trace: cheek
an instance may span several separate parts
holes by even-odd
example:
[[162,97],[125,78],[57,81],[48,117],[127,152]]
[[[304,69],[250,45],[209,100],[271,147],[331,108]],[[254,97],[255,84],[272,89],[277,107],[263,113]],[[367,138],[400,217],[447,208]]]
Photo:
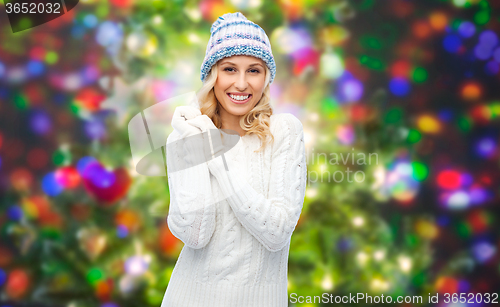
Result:
[[220,95],[224,93],[223,87],[222,87],[220,83],[218,83],[214,86],[214,90],[216,94],[216,95]]
[[225,95],[226,95],[223,87],[217,86],[219,87],[214,87],[214,93],[218,102],[225,105],[226,101],[225,100]]
[[259,82],[256,82],[254,88],[261,94],[262,94],[265,88],[264,89],[265,81],[266,80],[262,81],[259,80]]
[[216,83],[215,87],[216,91],[220,93],[224,93],[225,89],[226,91],[227,86],[226,82],[223,81],[225,80],[220,80]]
[[262,76],[261,76],[257,79],[255,81],[256,86],[260,87],[258,88],[263,88],[265,83],[265,78],[263,74]]

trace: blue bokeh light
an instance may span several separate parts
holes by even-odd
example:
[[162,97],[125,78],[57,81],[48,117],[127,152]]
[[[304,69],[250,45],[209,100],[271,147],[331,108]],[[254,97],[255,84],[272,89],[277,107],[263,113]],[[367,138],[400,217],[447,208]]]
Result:
[[22,217],[23,215],[23,211],[21,207],[17,205],[11,205],[7,210],[7,214],[8,218],[15,221],[19,221]]
[[484,30],[479,37],[479,40],[480,44],[492,47],[496,46],[498,42],[498,37],[496,33],[494,31],[490,30]]
[[389,88],[392,93],[397,96],[404,96],[408,94],[410,90],[410,86],[409,82],[405,79],[400,77],[396,77],[391,80],[389,84]]
[[81,158],[80,158],[76,165],[76,167],[80,175],[83,176],[84,173],[86,168],[89,164],[93,162],[97,162],[97,159],[91,156],[85,156]]
[[474,53],[477,58],[481,60],[486,60],[490,58],[492,54],[493,51],[491,46],[482,44],[478,45],[474,48]]
[[453,34],[449,34],[444,38],[443,43],[443,47],[444,47],[446,51],[453,53],[459,52],[458,51],[462,45],[462,42],[459,36],[455,34],[451,33]]
[[0,287],[4,285],[7,279],[7,274],[4,270],[0,268]]
[[60,194],[64,189],[64,187],[58,183],[55,177],[55,172],[50,172],[43,177],[42,182],[42,190],[49,196],[56,196]]
[[128,229],[124,226],[122,225],[118,225],[116,230],[117,236],[117,237],[122,238],[123,238],[127,237],[128,233]]
[[0,63],[0,78],[2,78],[5,73],[6,69],[5,70],[5,66],[1,61]]
[[439,119],[440,119],[445,122],[448,122],[453,119],[453,114],[452,110],[448,109],[443,109],[439,111],[438,115]]
[[106,135],[106,128],[104,123],[99,120],[91,120],[85,122],[85,131],[87,135],[90,139],[103,139]]
[[30,75],[34,76],[38,76],[43,74],[44,73],[44,69],[45,67],[43,63],[39,61],[35,60],[31,60],[27,63],[26,68],[27,70]]
[[106,47],[107,51],[112,54],[116,54],[120,48],[123,38],[123,31],[121,27],[117,24],[111,21],[105,21],[98,26],[96,32],[96,41],[102,46]]
[[491,60],[486,64],[485,69],[486,73],[490,74],[491,75],[496,75],[500,70],[500,65],[498,62]]
[[348,103],[355,102],[362,98],[364,89],[362,83],[357,79],[349,72],[345,70],[342,75],[338,80],[338,99],[340,103]]
[[98,20],[96,16],[92,14],[87,14],[83,19],[83,24],[88,28],[93,28],[98,24]]
[[43,135],[47,134],[51,131],[52,127],[52,121],[48,114],[43,110],[39,109],[34,109],[31,113],[30,122],[30,126],[33,132],[34,132],[39,135]]
[[468,21],[465,21],[461,23],[458,29],[459,32],[462,37],[468,38],[474,35],[475,34],[476,28],[474,24],[472,22]]

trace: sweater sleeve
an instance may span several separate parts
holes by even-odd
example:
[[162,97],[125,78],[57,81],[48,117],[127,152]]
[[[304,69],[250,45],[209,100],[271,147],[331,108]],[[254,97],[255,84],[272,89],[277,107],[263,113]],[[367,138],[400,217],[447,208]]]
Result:
[[167,142],[167,155],[166,153],[168,181],[170,197],[169,213],[167,219],[168,226],[173,235],[179,239],[186,245],[195,249],[200,249],[207,245],[215,229],[215,206],[212,195],[211,182],[209,170],[206,162],[198,163],[192,167],[193,161],[201,162],[204,158],[203,147],[199,145],[202,142],[189,142],[179,141],[179,134],[175,131],[169,135]]
[[290,240],[302,210],[305,193],[307,172],[302,123],[292,114],[278,114],[279,117],[271,128],[271,132],[275,138],[272,153],[271,174],[268,198],[254,190],[250,184],[235,171],[236,167],[231,167],[231,160],[225,160],[230,170],[226,171],[221,156],[208,162],[209,169],[216,178],[223,192],[240,223],[260,242],[272,253],[281,250]]

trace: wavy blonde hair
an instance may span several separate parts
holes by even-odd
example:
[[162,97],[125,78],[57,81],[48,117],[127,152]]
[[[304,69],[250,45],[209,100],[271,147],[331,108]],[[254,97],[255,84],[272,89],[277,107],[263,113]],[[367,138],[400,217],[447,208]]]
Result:
[[[256,152],[261,151],[272,140],[274,143],[274,137],[270,131],[270,117],[273,113],[272,107],[270,105],[270,83],[269,83],[271,74],[267,65],[264,65],[266,73],[265,82],[266,85],[260,100],[249,112],[241,117],[239,123],[241,128],[246,131],[245,135],[256,134],[261,141],[262,145]],[[207,115],[218,129],[221,129],[222,125],[222,120],[219,111],[221,106],[216,97],[214,91],[214,86],[216,82],[218,74],[218,62],[214,64],[204,80],[203,85],[197,93],[197,97],[200,104],[200,110],[203,115]]]

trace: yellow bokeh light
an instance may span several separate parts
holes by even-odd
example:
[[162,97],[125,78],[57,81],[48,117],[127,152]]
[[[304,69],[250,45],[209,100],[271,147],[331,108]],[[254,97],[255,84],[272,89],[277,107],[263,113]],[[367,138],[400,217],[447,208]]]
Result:
[[441,129],[441,125],[439,121],[433,116],[429,115],[421,115],[417,120],[417,125],[420,131],[424,132],[425,133],[436,133],[440,131]]
[[412,266],[412,262],[410,258],[406,256],[400,256],[398,259],[398,260],[400,267],[401,270],[406,273],[410,271]]
[[368,261],[369,257],[365,252],[359,252],[356,257],[357,260],[360,265],[364,265]]
[[384,259],[385,257],[385,251],[381,250],[378,250],[374,252],[373,257],[375,260],[380,261]]
[[389,284],[388,282],[380,278],[374,278],[371,283],[371,288],[376,291],[384,291],[388,290],[390,285]]
[[332,290],[334,285],[333,286],[333,281],[330,274],[325,274],[325,275],[322,281],[321,282],[321,286],[323,289],[324,290]]
[[306,197],[310,198],[314,198],[318,193],[316,188],[308,188],[306,191]]
[[325,27],[320,34],[323,41],[328,45],[338,45],[345,41],[349,36],[349,32],[343,27],[339,25],[333,25],[331,26]]
[[364,223],[364,219],[362,217],[358,216],[354,218],[353,218],[352,222],[354,226],[359,227],[363,225]]
[[419,220],[421,221],[417,221],[415,227],[416,231],[421,237],[429,239],[435,239],[438,235],[439,232],[437,226],[436,228],[435,224],[424,220]]

